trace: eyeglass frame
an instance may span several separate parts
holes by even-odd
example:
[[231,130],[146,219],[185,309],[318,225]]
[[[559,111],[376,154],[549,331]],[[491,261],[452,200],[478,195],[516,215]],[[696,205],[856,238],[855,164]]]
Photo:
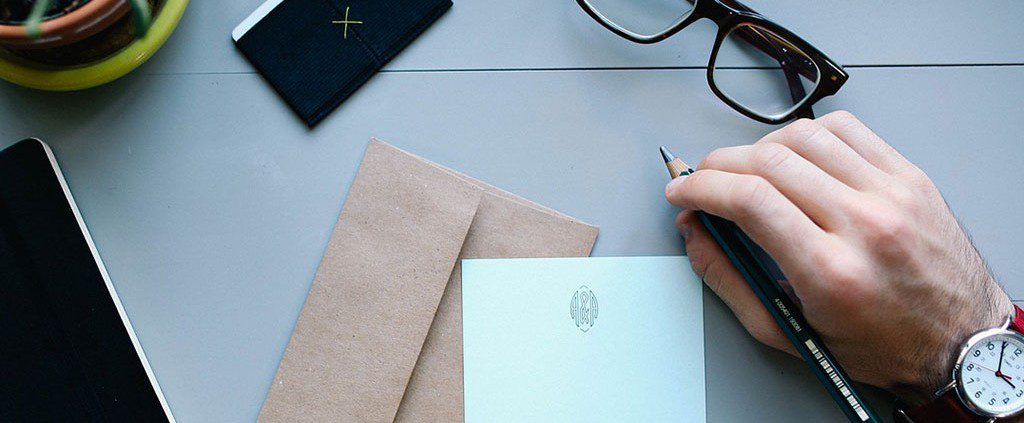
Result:
[[[803,117],[814,118],[812,106],[823,98],[836,94],[850,76],[842,67],[808,42],[782,26],[772,21],[738,1],[732,0],[686,0],[693,3],[693,8],[675,23],[659,33],[648,35],[637,34],[621,26],[602,14],[585,0],[576,0],[579,6],[592,18],[607,29],[630,41],[642,44],[652,44],[665,40],[700,19],[707,18],[715,23],[719,28],[707,67],[707,79],[710,87],[716,96],[737,111],[750,118],[766,124],[780,124],[795,118]],[[817,85],[808,96],[799,81],[794,82],[793,76],[794,66],[781,62],[782,69],[786,72],[787,80],[794,101],[798,95],[803,99],[782,115],[770,116],[754,111],[731,98],[718,87],[714,80],[715,61],[725,37],[743,25],[750,25],[768,30],[786,41],[809,59],[818,72]],[[777,59],[772,53],[748,39],[755,47]]]

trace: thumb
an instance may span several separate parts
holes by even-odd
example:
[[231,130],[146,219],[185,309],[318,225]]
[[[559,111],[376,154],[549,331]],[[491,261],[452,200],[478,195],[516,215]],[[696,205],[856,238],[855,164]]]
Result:
[[687,255],[695,272],[710,289],[724,301],[748,332],[761,343],[799,357],[795,350],[761,302],[710,235],[693,212],[688,210],[680,213],[677,218],[676,223],[685,240]]

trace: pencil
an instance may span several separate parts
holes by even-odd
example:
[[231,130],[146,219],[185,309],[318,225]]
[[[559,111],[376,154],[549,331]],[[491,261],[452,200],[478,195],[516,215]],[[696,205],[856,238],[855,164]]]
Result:
[[[756,244],[733,222],[696,210],[695,214],[742,276],[818,379],[851,422],[881,422],[869,405],[863,400],[848,376],[814,330],[810,326],[801,312],[777,282],[786,279],[772,258]],[[661,147],[661,152],[672,179],[691,174],[695,171],[672,154],[666,147]]]

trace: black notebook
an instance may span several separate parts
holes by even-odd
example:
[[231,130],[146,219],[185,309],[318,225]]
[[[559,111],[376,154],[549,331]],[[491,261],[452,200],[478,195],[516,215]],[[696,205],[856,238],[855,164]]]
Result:
[[237,47],[301,118],[312,128],[452,6],[451,0],[268,0],[231,32]]
[[42,421],[135,422],[173,421],[170,411],[123,308],[51,152],[41,141],[32,139],[20,142],[0,151],[0,422]]

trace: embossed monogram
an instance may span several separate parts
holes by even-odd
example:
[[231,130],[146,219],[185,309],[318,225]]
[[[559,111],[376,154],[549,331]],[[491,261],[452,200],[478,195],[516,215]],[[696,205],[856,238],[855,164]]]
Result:
[[569,310],[570,308],[570,316],[573,320],[577,328],[584,332],[589,331],[594,325],[598,316],[598,301],[595,295],[587,286],[583,285],[575,291],[570,301]]

